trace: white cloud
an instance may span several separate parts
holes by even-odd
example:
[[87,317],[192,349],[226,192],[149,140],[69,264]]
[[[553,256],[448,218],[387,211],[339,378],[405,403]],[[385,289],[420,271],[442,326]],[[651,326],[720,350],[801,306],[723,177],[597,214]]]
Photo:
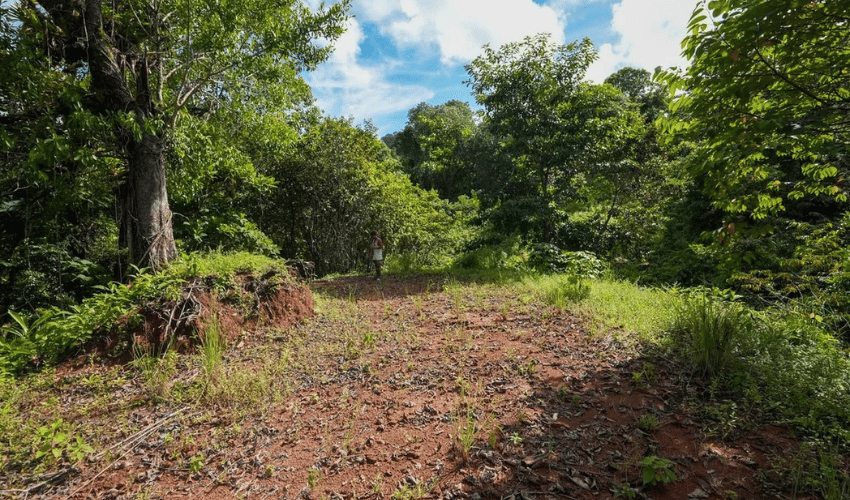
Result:
[[599,47],[599,59],[589,69],[587,78],[599,83],[622,66],[638,67],[653,71],[655,67],[684,66],[686,61],[680,54],[680,43],[684,36],[687,22],[695,6],[695,0],[625,0],[612,6],[612,14],[611,29],[620,35],[620,41],[614,44],[606,43]]
[[468,62],[481,53],[482,46],[488,43],[495,47],[542,32],[551,33],[556,42],[563,43],[563,23],[556,11],[548,6],[538,4],[531,0],[469,0],[457,1],[435,0],[378,0],[365,2],[358,7],[365,20],[379,25],[383,35],[391,38],[399,47],[420,49],[424,52],[436,50],[443,65],[451,65]]
[[359,61],[360,45],[365,36],[357,19],[349,19],[346,32],[334,43],[335,49],[328,61],[305,77],[317,98],[317,105],[330,115],[347,117],[366,118],[408,109],[423,101],[431,98],[435,94],[430,89],[419,86],[407,86],[389,83],[383,76],[391,63],[383,63],[379,66],[366,66]]
[[[642,67],[651,71],[657,66],[673,66],[687,64],[680,56],[680,43],[696,0],[546,0],[543,6],[536,0],[366,0],[355,3],[347,31],[335,44],[335,52],[319,69],[305,76],[325,113],[337,116],[353,116],[357,119],[383,117],[390,129],[399,129],[405,112],[420,102],[454,93],[461,95],[467,92],[456,79],[459,67],[482,53],[482,46],[489,43],[493,48],[542,32],[552,33],[554,42],[565,43],[565,30],[572,35],[570,40],[588,35],[598,44],[599,60],[590,67],[587,78],[599,83],[622,66]],[[388,50],[372,51],[366,58],[359,49],[366,39],[363,26],[373,27],[382,35],[381,39],[370,40],[372,49],[381,44]],[[319,0],[306,0],[312,5],[318,5]],[[433,65],[437,60],[443,67],[438,69]],[[385,54],[394,54],[394,59],[387,59]],[[415,80],[417,73],[423,78]]]

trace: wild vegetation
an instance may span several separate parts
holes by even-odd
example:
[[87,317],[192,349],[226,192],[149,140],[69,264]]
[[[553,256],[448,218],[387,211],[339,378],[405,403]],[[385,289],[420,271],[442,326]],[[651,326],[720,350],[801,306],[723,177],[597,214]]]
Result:
[[[550,454],[572,431],[554,433],[546,412],[583,414],[603,401],[540,382],[541,353],[550,341],[542,333],[520,349],[525,331],[582,331],[585,344],[568,344],[602,363],[596,369],[627,373],[635,392],[665,394],[662,408],[635,415],[635,428],[648,435],[671,422],[699,422],[704,433],[725,442],[775,425],[794,433],[800,455],[761,456],[760,494],[847,499],[850,435],[850,212],[848,208],[850,76],[850,19],[840,2],[719,0],[697,3],[682,47],[690,65],[679,70],[623,68],[599,85],[584,80],[596,53],[589,39],[562,46],[542,34],[496,48],[487,46],[466,68],[478,111],[461,101],[415,106],[404,129],[378,139],[374,126],[322,115],[300,74],[327,58],[348,14],[348,1],[312,12],[299,1],[230,3],[46,0],[0,4],[0,361],[3,488],[26,496],[64,484],[80,468],[105,466],[166,426],[180,425],[236,440],[278,428],[261,422],[288,413],[298,422],[287,435],[295,443],[312,425],[298,418],[301,407],[325,406],[332,392],[350,420],[339,443],[319,424],[323,457],[302,471],[310,490],[356,488],[398,498],[463,495],[441,475],[408,474],[392,486],[375,476],[341,485],[329,476],[331,458],[365,456],[355,428],[367,406],[322,387],[379,393],[408,389],[389,374],[391,356],[413,379],[433,376],[448,404],[425,420],[446,417],[445,437],[457,464],[482,463],[489,449],[517,471],[571,461]],[[605,488],[622,498],[695,493],[672,461],[648,445],[613,463]],[[275,327],[272,319],[289,314],[266,305],[308,285],[297,284],[283,260],[312,261],[320,278],[316,318],[298,326]],[[175,429],[158,443],[190,477],[208,470],[220,452]],[[511,421],[484,403],[487,387],[500,388],[501,380],[529,382],[509,403],[528,402],[536,389],[545,392],[528,428],[519,414]],[[347,277],[365,271],[369,232],[381,231],[394,286]],[[446,367],[458,358],[501,365],[502,376]],[[501,359],[475,358],[490,339],[519,345],[495,349]],[[124,427],[99,434],[97,415],[114,413]],[[592,491],[591,474],[559,471],[581,490]],[[520,476],[505,479],[500,494],[527,492]],[[268,461],[258,478],[278,477],[286,463]],[[433,366],[421,356],[432,342],[444,361]],[[525,462],[534,446],[551,448],[547,460]],[[86,395],[73,412],[64,401],[75,390]],[[470,314],[488,318],[480,331],[470,332]],[[714,494],[733,499],[746,490],[714,488]],[[137,408],[145,409],[151,428],[132,420]],[[347,375],[366,385],[351,390],[342,381]],[[399,446],[413,454],[419,434]]]

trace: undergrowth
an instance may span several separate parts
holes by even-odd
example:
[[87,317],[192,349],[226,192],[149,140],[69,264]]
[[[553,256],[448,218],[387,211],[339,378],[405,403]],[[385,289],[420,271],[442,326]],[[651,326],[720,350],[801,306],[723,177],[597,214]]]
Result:
[[105,332],[114,327],[121,317],[132,318],[134,310],[149,304],[179,300],[185,283],[191,278],[205,277],[214,290],[222,291],[235,288],[234,274],[243,272],[260,276],[274,269],[285,275],[283,263],[270,258],[246,253],[227,254],[212,253],[187,255],[161,273],[153,274],[139,269],[128,284],[113,283],[100,288],[101,292],[66,310],[54,308],[42,310],[32,317],[9,310],[12,322],[0,326],[0,378],[8,377],[52,365],[99,333]]

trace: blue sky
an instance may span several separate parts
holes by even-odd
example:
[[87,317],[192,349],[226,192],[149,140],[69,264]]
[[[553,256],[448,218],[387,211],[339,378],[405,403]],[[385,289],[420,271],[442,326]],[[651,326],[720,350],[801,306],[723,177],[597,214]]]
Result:
[[315,71],[305,75],[321,108],[330,116],[353,117],[357,124],[368,118],[379,128],[379,136],[401,130],[406,123],[408,110],[423,101],[436,105],[455,99],[474,103],[468,87],[463,82],[469,77],[463,67],[481,53],[483,44],[495,47],[542,32],[550,33],[555,41],[566,44],[589,36],[599,52],[599,59],[589,70],[587,79],[598,83],[623,66],[646,68],[651,71],[656,67],[684,66],[685,62],[680,55],[680,44],[686,24],[697,0],[354,0],[347,32],[336,42],[334,55]]

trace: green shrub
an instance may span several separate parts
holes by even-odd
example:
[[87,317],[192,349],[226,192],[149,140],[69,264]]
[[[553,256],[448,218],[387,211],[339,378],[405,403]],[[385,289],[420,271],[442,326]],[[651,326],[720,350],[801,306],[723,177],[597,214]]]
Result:
[[551,304],[555,307],[562,309],[568,305],[586,299],[590,296],[590,286],[587,280],[577,275],[561,275],[548,280],[541,284],[546,302]]
[[529,251],[517,234],[507,239],[498,243],[485,245],[479,247],[464,254],[456,260],[454,266],[461,269],[467,270],[490,271],[502,270],[511,271],[529,271]]
[[603,276],[607,269],[606,264],[592,252],[576,251],[577,252],[565,251],[552,244],[540,243],[533,246],[530,256],[530,264],[537,270],[544,273],[565,273],[574,275],[584,278],[597,278]]
[[109,273],[104,267],[88,260],[72,256],[68,250],[58,245],[32,240],[23,240],[10,256],[0,261],[0,310],[13,309],[19,311],[29,311],[54,306],[65,308],[93,294],[97,286],[106,284],[109,280]]
[[182,224],[175,227],[175,231],[180,248],[185,251],[207,251],[252,252],[267,255],[274,255],[278,253],[279,249],[270,238],[260,230],[258,226],[243,214],[234,213],[216,214],[211,214],[202,209],[200,213],[190,219],[184,220]]

